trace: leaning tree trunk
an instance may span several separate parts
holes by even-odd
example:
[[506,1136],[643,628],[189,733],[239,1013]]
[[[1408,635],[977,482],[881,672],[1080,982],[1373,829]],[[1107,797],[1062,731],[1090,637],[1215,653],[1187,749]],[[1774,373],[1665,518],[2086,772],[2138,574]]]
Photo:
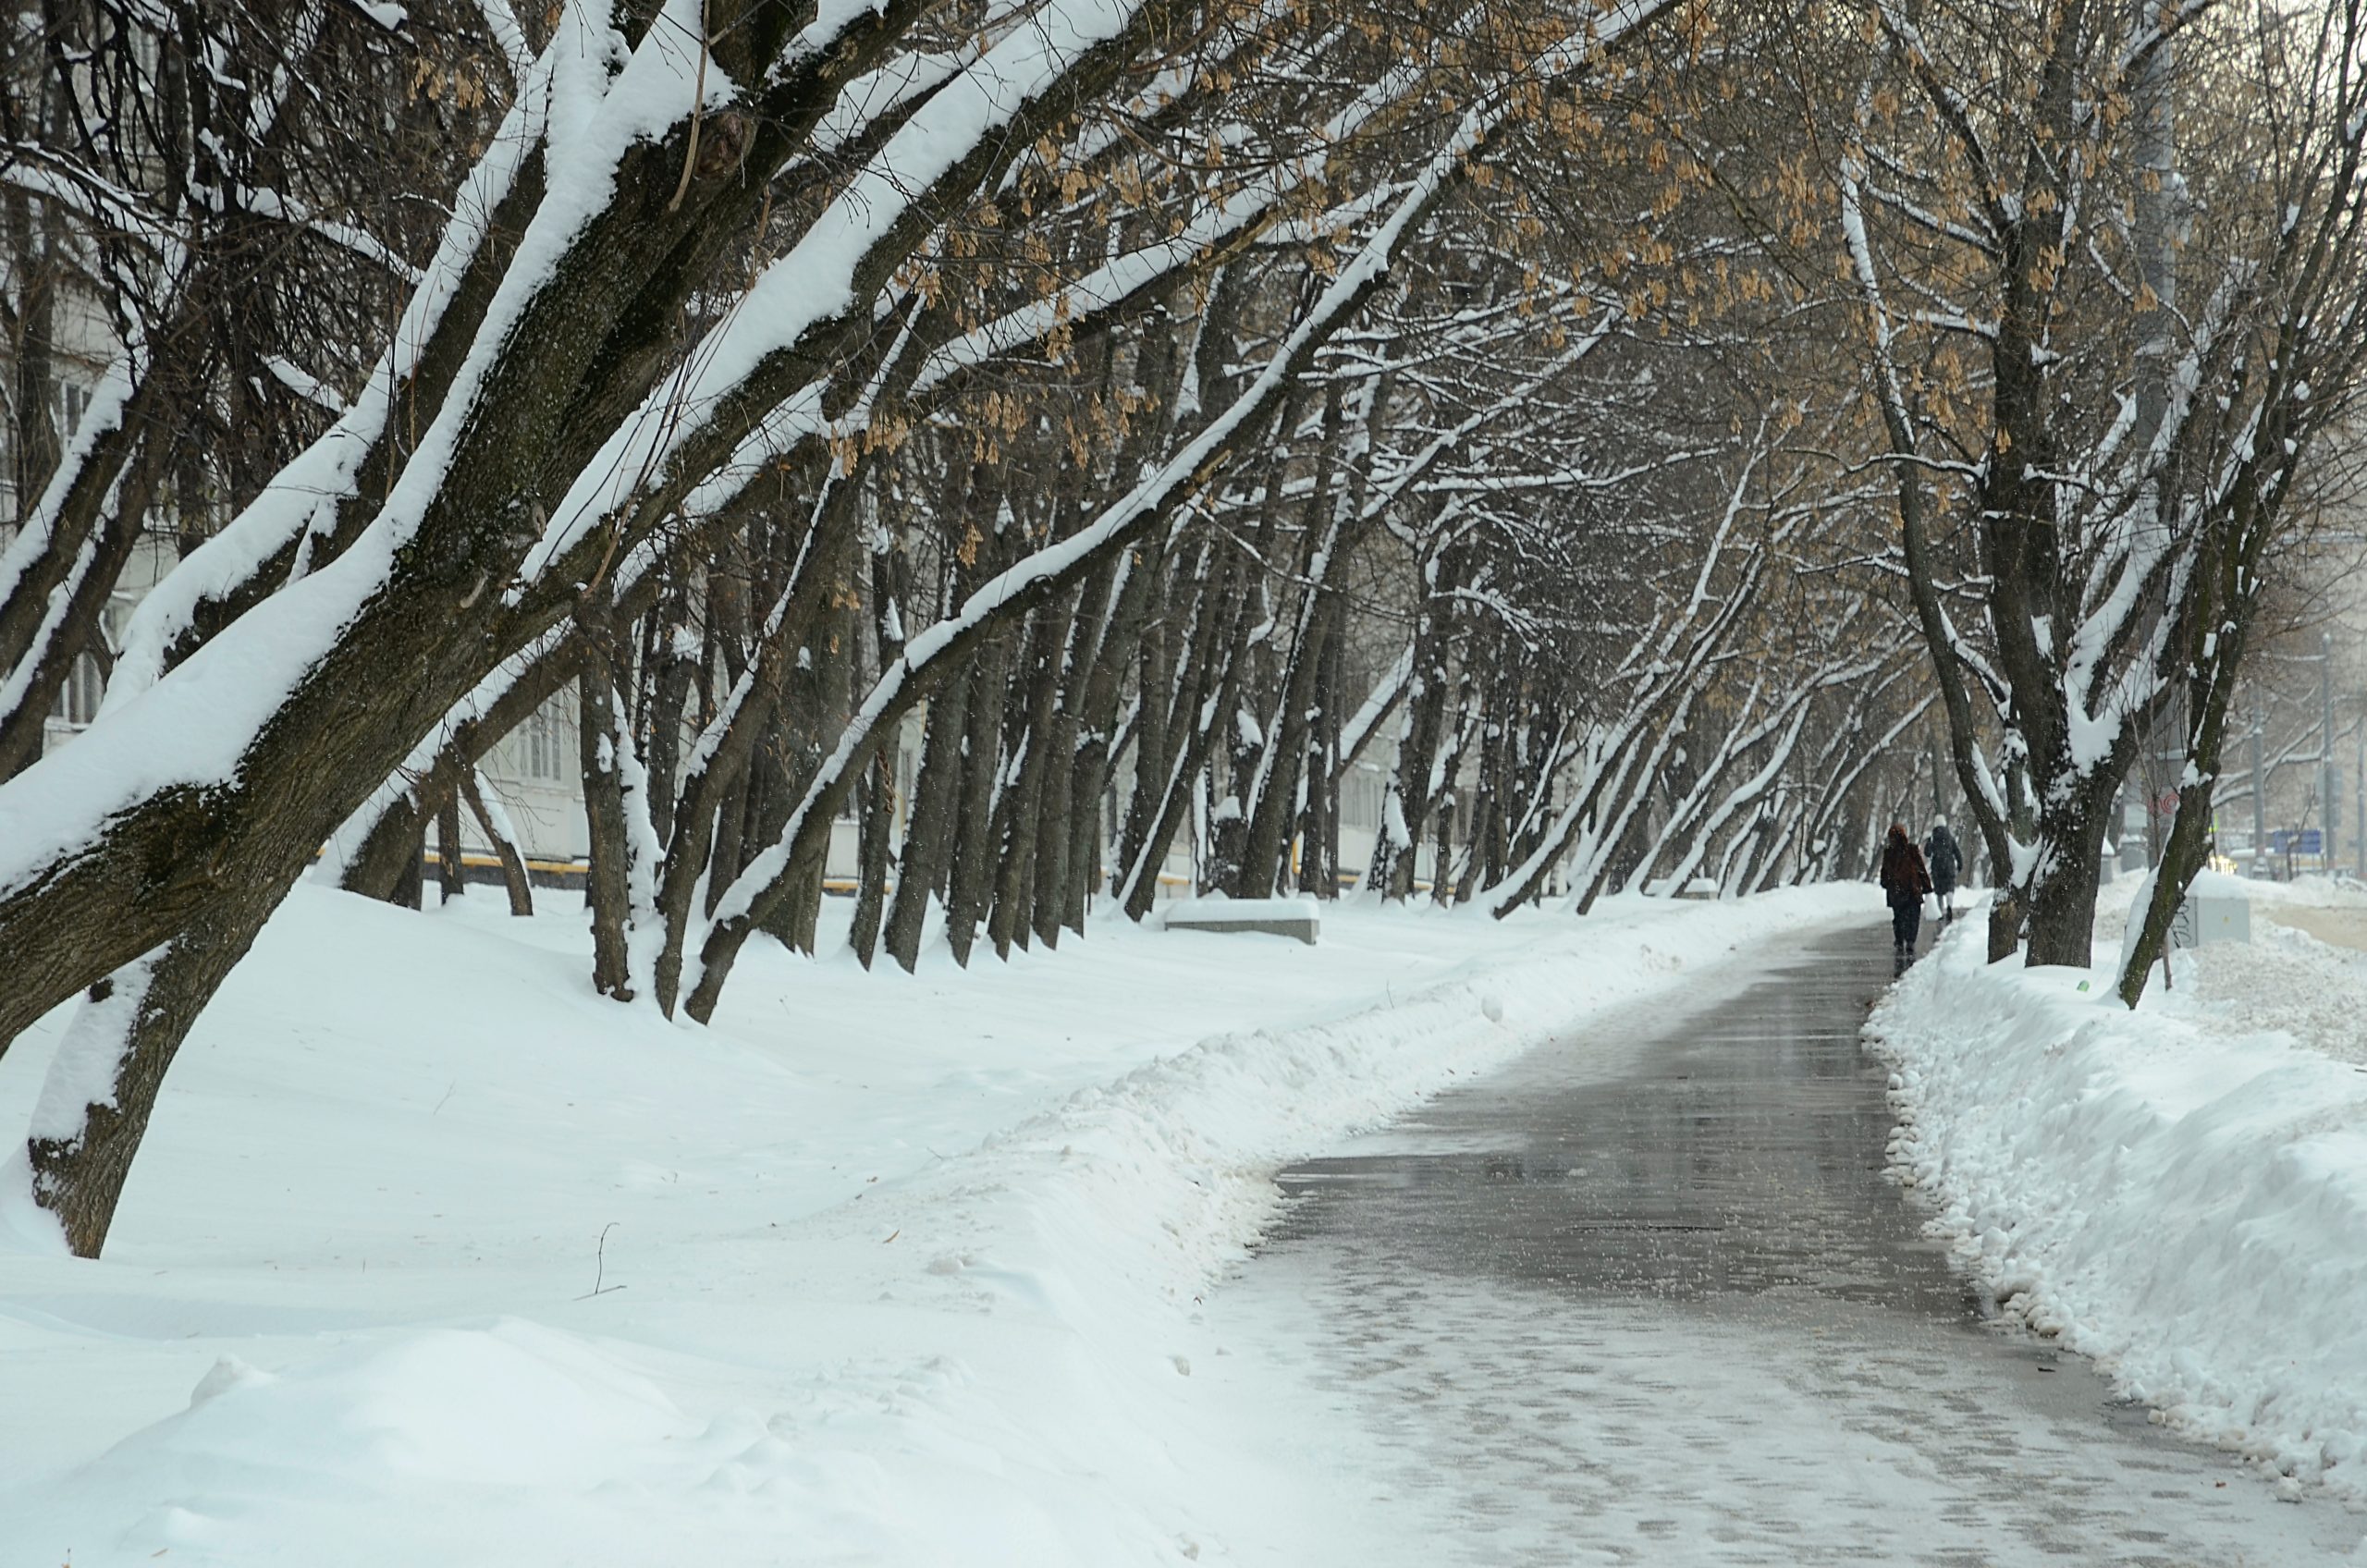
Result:
[[[1153,644],[1163,644],[1163,635],[1145,635],[1149,608],[1160,586],[1164,565],[1155,553],[1145,550],[1143,557],[1119,569],[1126,573],[1079,696],[1066,755],[1073,759],[1063,828],[1067,839],[1059,903],[1038,914],[1082,935],[1093,895],[1104,887],[1102,808],[1118,756],[1118,737],[1126,671]],[[1136,714],[1147,715],[1150,706],[1137,693]]]
[[1343,609],[1336,603],[1328,610],[1333,624],[1326,637],[1315,696],[1318,715],[1311,728],[1301,792],[1304,803],[1301,830],[1304,860],[1295,881],[1297,888],[1331,901],[1338,897],[1340,864],[1340,789],[1343,744],[1342,717],[1339,709],[1342,688]]
[[990,879],[998,841],[996,828],[1004,760],[1001,745],[1005,711],[1010,700],[1008,640],[997,639],[983,648],[973,668],[963,743],[962,771],[954,823],[954,843],[945,902],[947,944],[957,963],[966,967],[991,891]]
[[[845,703],[846,658],[832,654],[833,644],[843,647],[854,631],[851,612],[846,606],[824,606],[803,647],[804,655],[790,673],[781,710],[778,749],[774,753],[766,778],[766,807],[755,843],[769,844],[779,837],[789,812],[816,772],[826,747],[825,731],[832,709]],[[816,949],[828,847],[826,836],[817,853],[804,855],[798,861],[793,887],[767,928],[791,949],[811,955]]]
[[928,703],[920,766],[908,818],[894,894],[888,916],[885,937],[889,955],[909,974],[916,967],[928,905],[950,860],[962,751],[971,683],[966,672],[956,673]]
[[[1045,741],[1046,766],[1036,802],[1034,860],[1028,895],[1030,930],[1048,949],[1057,946],[1066,907],[1070,860],[1076,848],[1072,829],[1073,792],[1076,778],[1078,682],[1073,671],[1060,692]],[[1086,802],[1086,815],[1093,816],[1096,802]]]
[[867,771],[858,796],[858,839],[855,900],[850,929],[850,945],[863,967],[869,970],[877,954],[885,911],[887,885],[890,865],[896,775],[900,763],[900,747],[893,740],[880,750]]
[[447,796],[436,815],[439,902],[448,902],[465,895],[465,867],[462,855],[460,802],[456,794]]
[[414,818],[399,841],[400,861],[398,864],[390,901],[398,906],[416,911],[423,908],[423,867],[425,856],[424,818]]
[[[1159,775],[1147,773],[1145,764],[1156,698],[1146,686],[1143,715],[1139,723],[1134,798],[1130,802],[1128,842],[1119,868],[1125,882],[1116,890],[1128,919],[1142,920],[1157,898],[1160,874],[1173,842],[1188,819],[1195,783],[1203,768],[1228,688],[1218,630],[1226,622],[1224,593],[1208,588],[1198,595],[1187,652],[1161,740],[1162,767]],[[1140,823],[1139,838],[1132,829]]]
[[1146,608],[1161,569],[1157,557],[1145,551],[1145,557],[1089,579],[1081,603],[1098,608],[1078,634],[1074,665],[1062,695],[1052,742],[1053,780],[1049,781],[1041,815],[1036,919],[1038,936],[1053,946],[1062,926],[1082,934],[1091,896],[1101,881],[1103,795],[1108,790],[1125,677],[1142,643]]
[[[79,1257],[99,1256],[163,1081],[187,1033],[234,966],[243,958],[284,889],[249,883],[211,904],[174,939],[94,985],[74,1016],[52,1062],[41,1101],[49,1121],[36,1121],[28,1142],[34,1200],[55,1218],[68,1248]],[[80,1097],[85,1103],[63,1117],[54,1100]]]
[[622,772],[617,749],[623,717],[617,712],[607,639],[587,629],[586,651],[579,681],[579,731],[582,793],[590,843],[585,891],[594,941],[593,978],[596,991],[619,1000],[632,999],[627,940],[631,918],[630,849]]
[[651,671],[644,762],[652,783],[650,804],[653,830],[661,845],[670,840],[684,713],[692,691],[696,655],[683,642],[689,615],[687,592],[671,568],[665,573],[668,584],[658,605],[649,612]]
[[460,792],[500,864],[510,914],[514,917],[530,917],[533,913],[531,878],[514,827],[504,811],[489,802],[482,775],[473,766],[461,776]]
[[[1155,831],[1172,766],[1173,742],[1180,742],[1184,714],[1196,667],[1196,646],[1192,635],[1206,615],[1206,589],[1196,591],[1190,616],[1171,615],[1179,601],[1166,571],[1150,570],[1147,588],[1151,628],[1137,647],[1137,711],[1133,729],[1133,779],[1117,836],[1113,877],[1121,884],[1111,890],[1127,902],[1128,915],[1141,918],[1133,905],[1134,889],[1124,882],[1139,864]],[[1105,726],[1099,742],[1102,766],[1114,766],[1119,757]],[[1199,549],[1192,576],[1196,582],[1206,568],[1208,546]]]
[[1024,949],[1033,933],[1033,897],[1039,844],[1039,812],[1051,761],[1051,734],[1060,685],[1061,653],[1069,639],[1071,608],[1066,596],[1033,616],[1025,636],[1025,653],[1012,704],[1016,720],[1011,749],[1017,765],[999,804],[1000,830],[997,836],[997,863],[987,932],[999,958],[1007,959],[1014,944]]
[[1443,566],[1427,603],[1417,638],[1415,680],[1386,796],[1383,821],[1377,834],[1365,884],[1390,901],[1404,901],[1414,892],[1419,845],[1431,802],[1430,779],[1441,741],[1449,688],[1446,618],[1438,589],[1453,587]]
[[[870,968],[876,955],[885,913],[901,743],[900,732],[886,741],[869,769],[860,798],[856,900],[849,941],[864,968]],[[909,560],[901,552],[882,549],[875,553],[872,563],[874,621],[873,631],[877,668],[884,671],[902,655],[901,617],[909,588]]]

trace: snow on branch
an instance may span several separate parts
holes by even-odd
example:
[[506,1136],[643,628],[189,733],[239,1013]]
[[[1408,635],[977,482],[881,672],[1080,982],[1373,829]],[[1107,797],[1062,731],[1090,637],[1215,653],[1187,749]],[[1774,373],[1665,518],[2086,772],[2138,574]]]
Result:
[[[611,515],[631,505],[651,478],[665,471],[693,437],[707,435],[722,406],[769,365],[797,359],[801,346],[833,323],[870,310],[861,286],[883,257],[901,257],[923,200],[936,193],[1025,109],[1060,87],[1095,53],[1125,34],[1147,9],[1145,0],[1064,0],[1038,11],[928,97],[852,178],[789,251],[767,265],[677,375],[664,380],[614,432],[555,508],[544,533],[509,592],[511,603]],[[813,379],[803,378],[797,395],[818,414]]]

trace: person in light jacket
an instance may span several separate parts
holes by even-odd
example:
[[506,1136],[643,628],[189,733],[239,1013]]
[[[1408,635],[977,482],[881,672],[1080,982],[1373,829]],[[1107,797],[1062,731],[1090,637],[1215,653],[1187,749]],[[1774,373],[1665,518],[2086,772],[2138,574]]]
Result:
[[1932,892],[1932,878],[1921,853],[1901,823],[1893,823],[1885,844],[1881,869],[1881,884],[1893,916],[1895,954],[1912,955],[1919,934],[1923,898]]
[[1962,864],[1962,852],[1951,832],[1944,814],[1935,816],[1923,848],[1934,895],[1939,900],[1943,924],[1952,920],[1952,896]]

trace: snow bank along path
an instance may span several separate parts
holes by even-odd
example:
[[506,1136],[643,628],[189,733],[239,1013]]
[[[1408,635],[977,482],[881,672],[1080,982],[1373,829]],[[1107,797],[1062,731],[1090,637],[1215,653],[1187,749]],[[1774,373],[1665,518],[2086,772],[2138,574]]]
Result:
[[[1194,1562],[1223,1508],[1217,1432],[1192,1397],[1193,1305],[1274,1211],[1272,1171],[1599,1011],[1681,988],[1741,945],[1870,913],[1862,888],[1814,888],[1715,905],[1612,900],[1588,919],[1327,911],[1323,945],[1104,926],[1058,951],[963,974],[933,960],[914,978],[759,951],[712,1029],[683,1028],[592,995],[575,914],[507,923],[478,899],[424,916],[300,887],[182,1054],[104,1262],[0,1252],[0,1563],[419,1564],[840,1562],[1087,1565]],[[0,1119],[22,1124],[61,1021],[0,1062]]]
[[2275,955],[2226,947],[2187,956],[2166,998],[2157,981],[2134,1013],[2111,995],[2116,942],[2101,943],[2093,970],[1984,965],[1978,921],[1960,923],[1931,959],[1914,967],[1869,1022],[1869,1046],[1893,1065],[1896,1170],[1937,1207],[1934,1226],[2005,1312],[2097,1361],[2125,1393],[2151,1403],[2170,1425],[2248,1457],[2290,1498],[2318,1485],[2352,1499],[2367,1494],[2367,1069],[2306,1047],[2287,1033],[2246,1030],[2240,971]]

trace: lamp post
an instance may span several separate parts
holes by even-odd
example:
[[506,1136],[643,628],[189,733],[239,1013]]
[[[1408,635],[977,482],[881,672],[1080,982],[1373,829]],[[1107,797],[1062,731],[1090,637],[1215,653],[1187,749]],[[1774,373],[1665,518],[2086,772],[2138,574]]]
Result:
[[2321,802],[2322,867],[2330,875],[2334,868],[2336,853],[2336,830],[2338,820],[2338,803],[2336,791],[2337,776],[2334,752],[2334,711],[2331,682],[2332,667],[2331,632],[2322,632],[2321,667],[2322,733],[2320,799]]
[[2263,771],[2263,733],[2260,720],[2255,717],[2250,732],[2250,760],[2253,825],[2252,836],[2251,874],[2256,876],[2263,876],[2267,869],[2267,848],[2264,825],[2264,805],[2266,783]]

